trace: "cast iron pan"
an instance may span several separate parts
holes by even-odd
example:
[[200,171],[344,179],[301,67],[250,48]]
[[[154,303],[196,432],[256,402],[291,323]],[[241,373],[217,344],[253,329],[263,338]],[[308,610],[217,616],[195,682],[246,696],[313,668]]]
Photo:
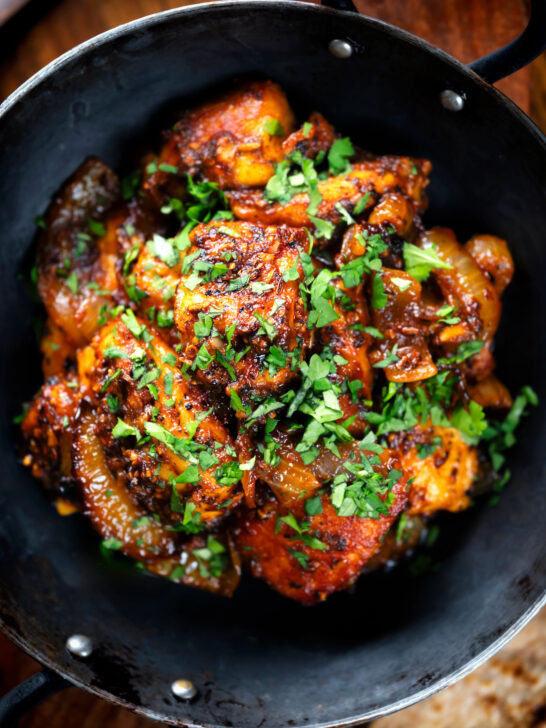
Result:
[[[405,568],[361,579],[354,593],[336,595],[323,605],[306,609],[285,600],[257,581],[245,580],[232,601],[178,586],[100,557],[97,536],[83,517],[60,518],[16,457],[16,431],[10,420],[40,383],[39,360],[31,325],[35,310],[17,276],[29,259],[34,216],[44,210],[53,192],[87,155],[96,154],[118,170],[128,169],[139,141],[157,134],[172,112],[236,76],[265,75],[281,83],[299,114],[320,109],[336,127],[370,150],[429,157],[434,165],[427,222],[452,225],[461,237],[487,230],[510,240],[518,271],[507,297],[497,351],[501,377],[513,388],[529,382],[545,402],[546,245],[546,146],[543,136],[519,110],[475,72],[492,81],[531,60],[542,48],[546,17],[544,0],[535,3],[534,23],[520,41],[469,68],[417,38],[382,23],[349,12],[293,2],[241,1],[194,6],[141,19],[91,40],[49,65],[10,97],[0,109],[0,274],[2,297],[0,376],[2,479],[0,495],[0,607],[2,631],[44,665],[76,685],[113,702],[174,725],[260,727],[353,725],[408,705],[455,681],[488,657],[528,621],[542,603],[546,585],[544,525],[546,521],[545,475],[546,419],[540,406],[525,422],[509,461],[514,476],[496,508],[480,505],[465,514],[443,519],[437,570],[415,579]],[[46,670],[3,701],[5,721],[61,683]],[[86,659],[77,659],[65,649],[65,640],[76,632],[92,637],[94,652]],[[199,692],[191,702],[178,701],[171,693],[170,684],[179,677],[191,680]],[[342,59],[328,48],[333,39],[348,40],[353,54]]]

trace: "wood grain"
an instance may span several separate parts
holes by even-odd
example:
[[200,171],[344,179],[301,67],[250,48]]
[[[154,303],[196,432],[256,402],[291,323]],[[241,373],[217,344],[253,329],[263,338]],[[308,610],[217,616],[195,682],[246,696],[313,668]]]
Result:
[[[402,4],[399,0],[356,0],[356,4],[362,12],[385,21],[393,23],[433,43],[465,63],[472,61],[511,41],[525,26],[527,12],[524,0],[458,0],[447,0],[424,2],[420,0],[403,0],[404,12],[399,12]],[[500,82],[498,86],[522,108],[528,110],[530,100],[530,69],[525,69]]]
[[[200,0],[34,0],[0,29],[0,99],[5,97],[45,64],[77,44],[105,30],[138,17],[163,10],[193,4]],[[361,11],[366,14],[400,26],[436,44],[464,62],[468,62],[508,42],[525,26],[526,6],[524,0],[356,0]],[[24,728],[146,728],[157,724],[114,707],[72,687],[49,700],[20,722]],[[526,111],[530,110],[533,117],[542,128],[546,128],[546,54],[532,65],[502,82],[498,86]],[[0,635],[0,695],[39,669],[37,664]],[[407,725],[418,725],[417,717],[408,712]],[[3,6],[14,5],[17,0],[0,0],[0,14]],[[468,725],[463,711],[454,724]],[[476,691],[476,682],[469,681],[467,691]],[[434,703],[433,710],[441,712],[441,695],[439,704]],[[541,667],[546,676],[546,664]],[[394,724],[384,723],[384,728]]]

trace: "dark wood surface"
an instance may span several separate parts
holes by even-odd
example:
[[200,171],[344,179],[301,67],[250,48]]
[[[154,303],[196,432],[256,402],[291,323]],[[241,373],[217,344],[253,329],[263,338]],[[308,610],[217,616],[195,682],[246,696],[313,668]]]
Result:
[[[75,45],[105,30],[138,17],[170,8],[194,4],[195,0],[33,0],[0,29],[0,99],[4,98],[41,67]],[[510,41],[525,25],[528,10],[524,0],[356,0],[361,12],[400,26],[434,43],[466,63]],[[22,720],[20,725],[29,728],[143,728],[157,724],[109,705],[72,687],[48,701]],[[546,57],[542,56],[528,68],[499,83],[500,88],[535,119],[541,128],[546,128]],[[37,670],[39,666],[4,638],[0,636],[0,695]],[[8,9],[16,5],[18,0],[0,0],[0,23]]]

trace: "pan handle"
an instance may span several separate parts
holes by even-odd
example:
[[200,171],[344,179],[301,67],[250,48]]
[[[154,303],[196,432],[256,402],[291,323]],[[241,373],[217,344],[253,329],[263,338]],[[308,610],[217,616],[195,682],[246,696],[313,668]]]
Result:
[[[531,15],[527,26],[523,32],[510,43],[469,64],[469,68],[479,75],[486,81],[492,84],[513,73],[528,64],[546,49],[546,0],[531,0]],[[348,10],[357,11],[351,0],[322,0],[323,5],[340,10]]]
[[531,62],[546,49],[546,0],[531,0],[531,15],[527,26],[521,34],[507,45],[469,64],[469,68],[478,74],[489,83],[494,83],[518,70]]
[[70,686],[69,682],[51,670],[45,668],[35,673],[29,678],[15,687],[0,699],[0,728],[9,728],[14,725],[17,720],[44,700],[56,693]]

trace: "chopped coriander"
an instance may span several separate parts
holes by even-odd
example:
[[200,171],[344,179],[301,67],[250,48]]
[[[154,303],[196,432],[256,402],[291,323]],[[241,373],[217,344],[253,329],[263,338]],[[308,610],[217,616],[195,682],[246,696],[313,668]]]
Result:
[[140,174],[138,171],[134,171],[122,178],[121,185],[121,190],[123,199],[127,200],[134,196],[136,193],[140,183]]
[[284,136],[285,134],[284,130],[280,122],[276,119],[267,119],[264,123],[264,129],[266,133],[272,136]]
[[355,223],[355,221],[348,211],[341,202],[336,202],[335,207],[340,214],[343,221],[349,226]]
[[110,384],[122,374],[122,369],[118,369],[110,376],[109,376],[102,386],[100,390],[99,389],[100,393],[104,393]]
[[123,546],[123,542],[115,538],[112,537],[102,540],[101,546],[105,549],[110,550],[119,550]]
[[291,281],[298,280],[300,276],[298,269],[298,260],[296,260],[292,266],[284,271],[283,276],[283,280],[286,282]]
[[405,242],[403,248],[403,255],[405,268],[407,273],[419,281],[425,281],[433,270],[442,269],[451,269],[452,266],[446,263],[438,256],[436,245],[431,245],[425,248],[421,248],[412,244]]
[[252,293],[259,294],[270,290],[274,288],[274,284],[269,284],[262,282],[258,281],[250,283],[250,289]]
[[266,320],[263,316],[256,312],[255,311],[254,316],[260,324],[260,327],[257,332],[257,335],[264,334],[272,341],[277,337],[278,332],[275,326],[270,322]]
[[371,326],[367,326],[362,328],[362,331],[376,338],[380,339],[384,338],[383,334],[376,328]]
[[176,166],[165,163],[160,163],[157,168],[161,171],[172,174],[178,174],[178,169]]
[[245,274],[244,276],[238,277],[230,281],[228,285],[228,291],[235,291],[239,290],[249,284],[250,276]]
[[136,437],[139,441],[141,436],[139,430],[135,427],[125,422],[120,418],[118,417],[117,422],[112,431],[112,436],[117,439],[124,437]]
[[169,575],[169,579],[172,581],[177,581],[181,579],[185,576],[186,571],[186,567],[180,564],[175,567]]
[[296,550],[292,548],[288,548],[289,553],[294,557],[302,569],[306,570],[308,565],[309,560],[309,556],[302,552]]
[[167,239],[156,233],[153,236],[152,240],[146,243],[147,247],[153,255],[171,267],[175,266],[179,261],[179,253],[177,248],[173,244],[171,240]]
[[157,313],[157,325],[162,328],[171,327],[174,325],[174,314],[173,310],[159,310]]
[[376,310],[381,309],[385,307],[388,301],[388,297],[386,293],[385,288],[383,281],[379,275],[375,274],[373,278],[372,285],[371,307]]
[[134,312],[130,309],[127,308],[123,314],[121,315],[121,319],[126,326],[129,330],[136,338],[140,338],[145,330],[145,326],[141,325],[136,318]]
[[320,496],[313,496],[315,497],[308,498],[305,503],[305,511],[307,515],[312,516],[319,515],[323,512],[322,504]]
[[368,191],[358,200],[354,207],[353,212],[353,216],[359,216],[366,208],[372,192]]
[[328,162],[330,174],[337,175],[347,173],[350,169],[349,158],[355,154],[354,148],[349,138],[344,138],[340,139],[336,139],[328,152]]
[[318,217],[314,215],[309,215],[309,218],[315,227],[315,233],[318,238],[324,238],[328,240],[331,238],[335,229],[335,225],[329,221]]
[[87,219],[89,229],[95,236],[100,237],[104,237],[106,234],[106,230],[103,224],[89,217]]
[[230,390],[230,407],[236,412],[241,412],[248,416],[250,409],[244,405],[237,391],[231,386]]
[[210,355],[204,343],[203,343],[198,351],[196,356],[192,365],[192,370],[198,368],[201,370],[207,369],[210,364],[214,359],[214,357]]
[[116,414],[119,410],[119,400],[117,396],[113,395],[107,394],[106,399],[109,410],[112,414]]
[[65,284],[71,291],[75,295],[78,293],[79,283],[78,277],[75,272],[71,272],[65,279]]
[[411,286],[411,282],[401,277],[391,277],[391,282],[402,292],[406,291]]

